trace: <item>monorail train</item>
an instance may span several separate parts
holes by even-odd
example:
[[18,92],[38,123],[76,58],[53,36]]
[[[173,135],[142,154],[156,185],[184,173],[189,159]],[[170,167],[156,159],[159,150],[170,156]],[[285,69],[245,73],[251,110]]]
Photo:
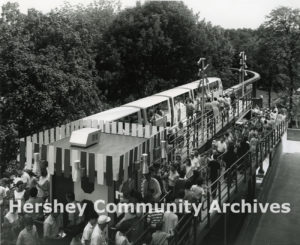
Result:
[[[193,82],[170,89],[126,104],[121,106],[83,118],[83,120],[95,120],[107,122],[117,121],[120,122],[136,123],[145,125],[150,124],[158,126],[165,126],[168,121],[172,127],[177,124],[179,120],[186,120],[186,110],[184,105],[187,99],[191,99],[195,104],[197,99],[200,99],[202,94],[202,82],[198,80]],[[242,84],[236,85],[224,91],[223,88],[221,79],[216,77],[210,77],[204,80],[204,85],[205,97],[209,97],[211,98],[218,97],[223,94],[230,94],[234,92],[239,96],[241,95]],[[244,82],[244,89],[247,91],[252,88],[252,83],[260,79],[260,75],[254,72],[248,71],[254,74],[254,76]]]

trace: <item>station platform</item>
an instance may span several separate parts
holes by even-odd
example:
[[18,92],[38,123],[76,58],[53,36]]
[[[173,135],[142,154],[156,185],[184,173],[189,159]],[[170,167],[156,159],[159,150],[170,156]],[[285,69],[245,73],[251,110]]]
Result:
[[300,234],[299,230],[300,224],[300,197],[299,193],[300,185],[300,141],[297,140],[289,141],[286,133],[283,138],[281,143],[278,148],[273,161],[273,172],[270,173],[270,178],[264,185],[260,194],[259,202],[264,203],[290,203],[291,212],[286,214],[282,213],[275,214],[270,212],[263,214],[252,214],[248,216],[238,237],[235,244],[238,245],[300,245]]

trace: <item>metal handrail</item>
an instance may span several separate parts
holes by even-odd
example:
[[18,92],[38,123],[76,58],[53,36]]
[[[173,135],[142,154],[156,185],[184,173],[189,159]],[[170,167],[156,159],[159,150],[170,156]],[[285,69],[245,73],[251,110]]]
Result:
[[[249,169],[253,168],[253,159],[251,159],[252,153],[250,150],[246,153],[236,161],[235,162],[232,166],[223,172],[218,178],[218,179],[211,183],[208,189],[211,189],[212,185],[215,184],[219,184],[220,187],[226,180],[224,176],[229,173],[233,170],[232,175],[234,172],[237,176],[237,169],[238,171],[237,164],[239,163],[248,156],[250,157],[250,163],[245,171],[245,175],[246,177],[246,171]],[[279,142],[281,137],[285,131],[286,125],[286,120],[284,120],[273,129],[266,135],[264,137],[262,140],[267,140],[272,141],[272,140],[269,135],[273,135],[275,133],[276,140],[273,141],[274,145],[275,145]],[[210,219],[209,209],[209,205],[204,206],[203,204],[202,206],[202,211],[204,211],[204,217],[202,216],[202,212],[200,212],[200,218],[196,224],[197,225],[206,221],[208,226],[209,225]],[[210,204],[212,201],[210,198],[210,193],[208,192],[204,199],[203,198],[202,203],[206,203]],[[223,191],[220,193],[221,195],[221,201],[225,201],[228,197],[228,193],[230,194],[231,190],[231,188],[229,188],[229,192],[225,192],[226,193],[222,196]],[[244,178],[244,176],[241,176],[239,180],[240,180]],[[239,182],[239,181],[235,183],[237,187]],[[228,189],[228,183],[223,189],[224,190],[227,186]],[[269,151],[273,150],[272,148],[268,148]],[[181,235],[177,233],[176,236],[177,237]],[[172,244],[181,244],[176,242],[177,243],[169,243]],[[175,231],[178,232],[178,229],[175,229]],[[261,142],[257,143],[260,144]]]

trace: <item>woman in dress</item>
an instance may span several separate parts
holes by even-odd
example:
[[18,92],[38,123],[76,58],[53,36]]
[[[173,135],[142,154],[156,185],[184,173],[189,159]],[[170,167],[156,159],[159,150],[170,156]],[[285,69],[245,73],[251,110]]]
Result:
[[38,193],[37,197],[39,197],[45,200],[48,198],[49,194],[49,187],[50,187],[49,183],[48,174],[46,168],[43,168],[41,171],[41,176],[40,176],[38,181],[36,185],[37,189],[38,189]]

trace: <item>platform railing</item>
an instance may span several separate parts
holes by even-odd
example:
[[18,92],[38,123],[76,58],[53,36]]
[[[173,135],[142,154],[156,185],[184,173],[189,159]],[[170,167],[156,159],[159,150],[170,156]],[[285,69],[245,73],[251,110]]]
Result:
[[[238,118],[246,112],[250,110],[252,106],[251,97],[253,91],[248,91],[243,97],[237,98],[235,102],[231,104],[229,111],[225,109],[218,114],[220,115],[218,119],[216,119],[212,111],[204,113],[204,125],[202,125],[202,119],[201,114],[194,117],[188,120],[182,129],[176,128],[176,132],[169,134],[167,138],[172,139],[167,142],[169,146],[167,150],[168,156],[169,161],[176,161],[176,155],[181,155],[181,162],[183,162],[187,159],[194,148],[199,148],[203,146],[207,141],[211,140],[216,137],[219,131],[230,124],[234,119]],[[155,161],[160,161],[160,158]]]
[[[265,135],[257,144],[256,152],[249,151],[237,160],[231,167],[227,169],[212,183],[208,187],[207,194],[202,199],[202,210],[198,217],[192,217],[193,223],[193,227],[186,230],[178,227],[183,226],[182,221],[184,217],[183,215],[178,226],[174,231],[174,237],[169,241],[169,245],[180,245],[191,244],[191,242],[184,239],[178,239],[186,236],[186,233],[193,234],[189,237],[194,237],[194,245],[197,237],[198,227],[202,225],[205,227],[210,228],[213,213],[210,212],[210,207],[213,200],[217,200],[220,205],[225,202],[230,203],[234,195],[238,193],[239,187],[254,175],[256,170],[269,155],[273,152],[275,147],[280,141],[282,136],[287,128],[287,121],[285,120],[276,125],[274,129]],[[268,170],[272,167],[272,158],[269,161],[269,166]],[[222,157],[218,160],[222,162]],[[185,216],[191,216],[190,214],[186,214]],[[212,188],[215,184],[216,188]],[[186,221],[188,224],[190,221]]]
[[[198,227],[201,226],[209,228],[211,226],[214,213],[210,213],[210,206],[215,199],[220,205],[226,202],[229,203],[238,192],[242,184],[246,182],[254,175],[257,168],[261,165],[264,160],[274,149],[280,140],[287,127],[286,120],[279,123],[258,142],[255,152],[248,151],[223,172],[219,176],[217,179],[212,182],[207,182],[208,186],[206,195],[203,196],[201,201],[202,205],[201,211],[197,217],[192,214],[181,214],[177,225],[174,231],[174,236],[171,237],[168,242],[169,245],[178,245],[193,244],[197,237]],[[146,237],[151,236],[151,230],[147,222],[147,213],[141,216],[137,222],[132,225],[127,234],[142,226],[145,229],[131,242],[135,245],[144,244]],[[110,230],[111,237],[110,244],[114,244],[115,227],[111,227]],[[163,203],[171,192],[168,192],[158,201]],[[223,162],[224,153],[217,158],[218,162]],[[210,154],[212,150],[209,150],[204,153]],[[207,170],[203,167],[197,171]],[[270,168],[272,163],[270,162]]]

